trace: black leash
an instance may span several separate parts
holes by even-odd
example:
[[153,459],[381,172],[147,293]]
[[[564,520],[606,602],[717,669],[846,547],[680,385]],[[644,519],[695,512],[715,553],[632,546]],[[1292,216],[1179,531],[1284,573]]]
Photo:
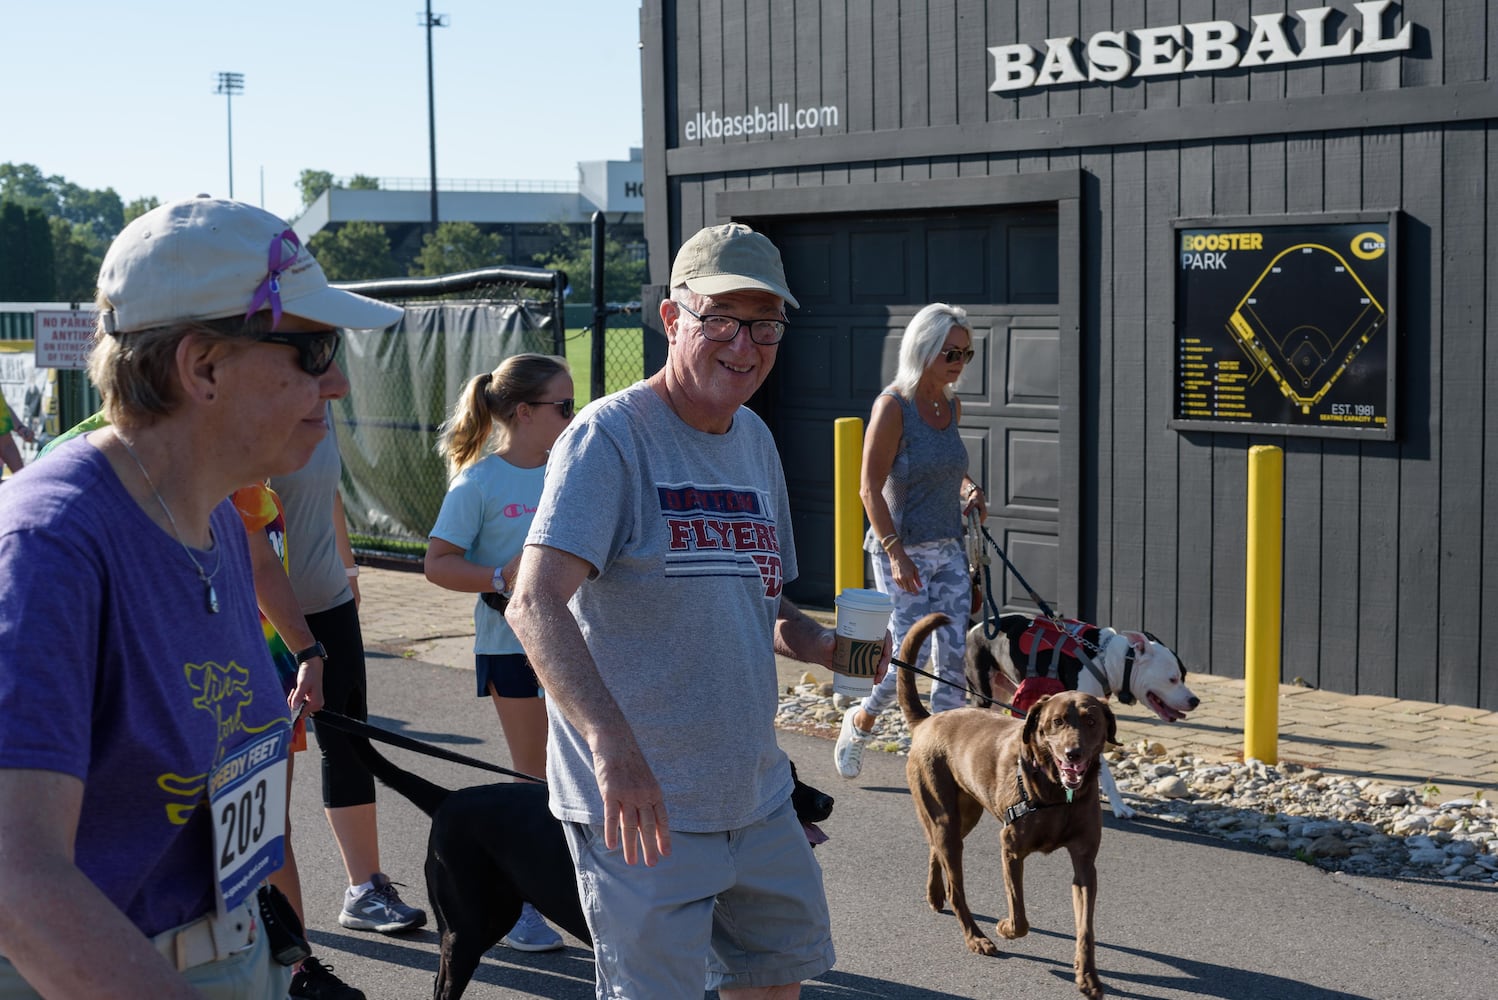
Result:
[[[1001,560],[1044,616],[1059,623],[1063,620],[1030,585],[1010,560],[986,527],[980,525],[979,529],[987,543],[998,555]],[[990,640],[997,636],[997,622],[998,614],[992,597],[990,580],[988,603],[995,613],[991,616],[985,616],[985,633]],[[988,631],[992,626],[993,632]]]
[[900,659],[892,656],[890,660],[891,666],[909,670],[937,682],[959,687],[981,701],[989,702],[993,705],[1001,707],[1020,717],[1026,714],[1017,711],[1013,706],[978,692],[965,683],[960,684],[946,680]]
[[348,734],[360,736],[449,761],[507,776],[545,784],[544,779],[504,768],[485,761],[431,745],[415,739],[324,709],[312,714],[312,719],[318,726],[325,725]]

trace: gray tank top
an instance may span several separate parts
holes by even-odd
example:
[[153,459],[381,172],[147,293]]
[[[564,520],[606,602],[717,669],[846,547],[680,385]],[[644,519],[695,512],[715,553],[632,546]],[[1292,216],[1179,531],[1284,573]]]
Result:
[[[900,403],[903,427],[897,453],[882,493],[892,515],[896,533],[906,545],[960,537],[963,531],[959,492],[968,464],[968,454],[962,441],[953,410],[944,429],[933,428],[923,420],[913,403],[890,389],[880,394],[891,396]],[[870,551],[878,551],[877,540],[870,539],[874,547]]]

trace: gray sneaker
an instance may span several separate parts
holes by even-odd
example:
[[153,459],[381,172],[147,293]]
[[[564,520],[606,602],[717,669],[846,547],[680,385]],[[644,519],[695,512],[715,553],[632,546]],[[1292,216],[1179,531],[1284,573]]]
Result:
[[392,881],[382,873],[376,873],[372,879],[372,888],[355,896],[345,895],[345,901],[338,918],[339,924],[345,928],[372,931],[389,934],[412,930],[423,926],[428,918],[422,909],[405,904],[401,899]]

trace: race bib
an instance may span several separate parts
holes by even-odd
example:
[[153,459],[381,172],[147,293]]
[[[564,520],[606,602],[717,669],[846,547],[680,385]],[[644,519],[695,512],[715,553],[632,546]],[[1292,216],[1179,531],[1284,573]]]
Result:
[[220,914],[224,914],[244,901],[266,877],[284,864],[287,784],[287,758],[291,729],[279,725],[273,732],[238,749],[212,772],[208,786],[214,826],[214,846]]

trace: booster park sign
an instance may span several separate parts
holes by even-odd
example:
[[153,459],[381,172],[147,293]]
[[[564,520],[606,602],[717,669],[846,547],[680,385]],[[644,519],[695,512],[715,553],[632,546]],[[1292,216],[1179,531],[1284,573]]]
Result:
[[1397,25],[1397,17],[1389,13],[1393,0],[1352,3],[1357,16],[1347,16],[1330,6],[1252,15],[1250,29],[1223,19],[1125,31],[1099,31],[1082,43],[1070,36],[1046,39],[1041,50],[1024,43],[989,47],[995,73],[990,92],[1006,92],[1087,82],[1118,82],[1133,77],[1158,77],[1219,72],[1234,69],[1373,56],[1411,49],[1414,24]]
[[1284,435],[1392,440],[1395,435],[1395,217],[1391,214],[1350,213],[1301,217],[1189,220],[1175,223],[1176,317],[1175,402],[1172,429],[1234,431],[1261,430]]

